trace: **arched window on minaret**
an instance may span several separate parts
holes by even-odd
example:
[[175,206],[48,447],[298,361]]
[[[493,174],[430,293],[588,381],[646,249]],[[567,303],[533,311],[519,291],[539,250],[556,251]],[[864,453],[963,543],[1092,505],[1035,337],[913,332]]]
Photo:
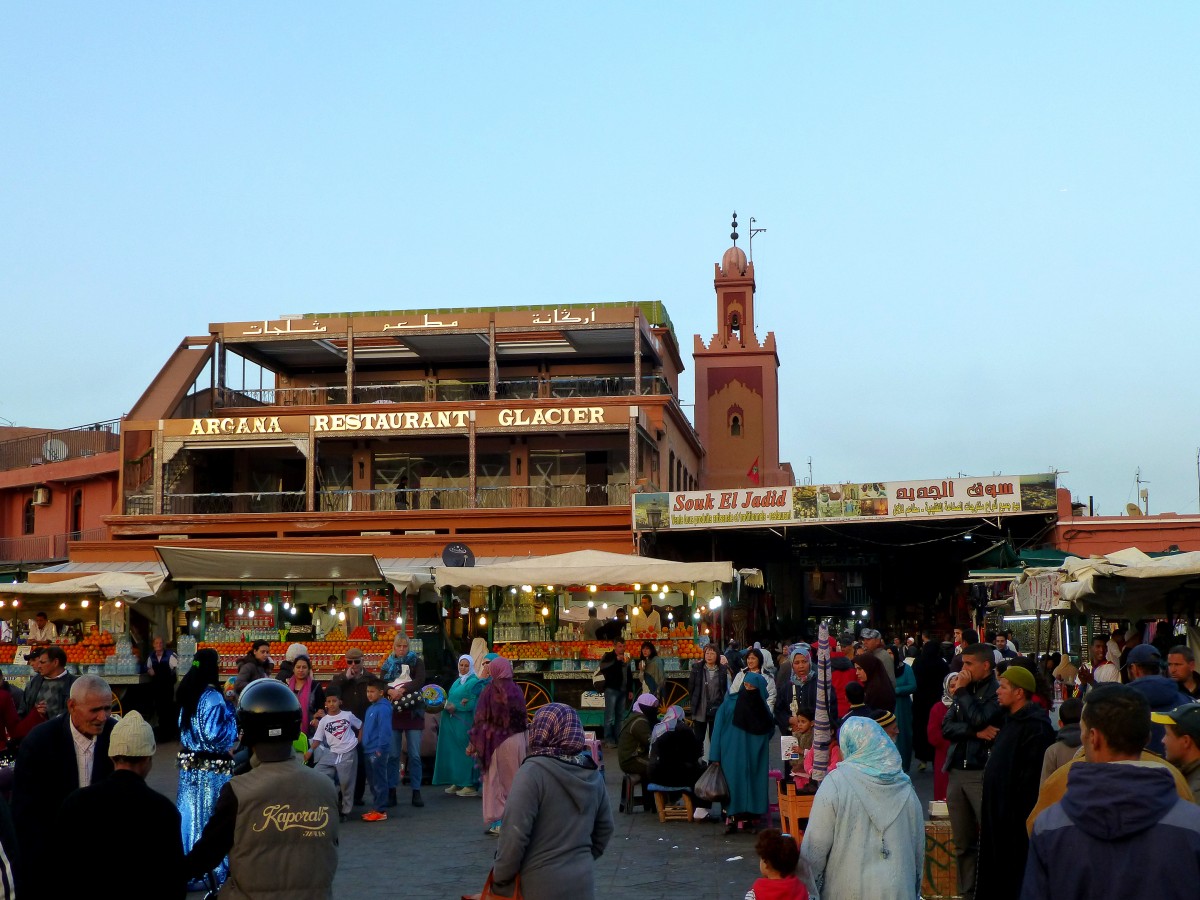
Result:
[[740,437],[743,435],[744,423],[744,412],[740,406],[734,405],[729,408],[727,415],[728,430],[731,437]]

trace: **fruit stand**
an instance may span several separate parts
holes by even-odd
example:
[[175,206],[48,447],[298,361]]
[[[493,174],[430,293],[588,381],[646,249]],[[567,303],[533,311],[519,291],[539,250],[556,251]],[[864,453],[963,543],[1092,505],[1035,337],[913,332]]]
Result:
[[[733,582],[733,568],[730,562],[688,563],[588,550],[470,568],[441,567],[434,570],[435,581],[450,606],[454,591],[469,592],[458,597],[464,615],[478,616],[478,623],[487,626],[492,649],[513,661],[515,678],[523,687],[531,713],[540,705],[554,700],[575,706],[588,727],[603,724],[603,694],[592,690],[592,678],[604,653],[612,649],[612,640],[584,640],[584,626],[592,610],[603,623],[621,607],[629,610],[624,632],[627,653],[635,660],[642,640],[651,640],[662,660],[667,681],[662,698],[665,705],[688,705],[686,682],[692,661],[701,657],[711,614],[720,606],[721,586]],[[638,600],[649,593],[663,628],[644,633],[639,629]]]

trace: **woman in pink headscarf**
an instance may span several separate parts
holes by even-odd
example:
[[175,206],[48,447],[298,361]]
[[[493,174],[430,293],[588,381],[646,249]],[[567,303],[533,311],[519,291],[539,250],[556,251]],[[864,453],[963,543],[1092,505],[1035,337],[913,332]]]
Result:
[[514,682],[511,661],[498,656],[490,661],[489,669],[491,681],[483,690],[476,707],[473,727],[470,731],[467,753],[478,758],[483,776],[483,815],[489,834],[499,835],[509,789],[517,771],[526,755],[527,710],[523,693]]

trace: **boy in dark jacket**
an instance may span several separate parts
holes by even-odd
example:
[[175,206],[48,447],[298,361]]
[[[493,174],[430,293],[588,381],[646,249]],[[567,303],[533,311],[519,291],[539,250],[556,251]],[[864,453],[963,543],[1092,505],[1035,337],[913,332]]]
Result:
[[371,822],[384,821],[388,818],[385,809],[388,798],[388,755],[392,739],[392,704],[385,698],[386,682],[373,676],[367,687],[367,698],[369,702],[361,734],[363,753],[370,771],[370,781],[372,793],[372,809],[362,816],[363,821]]

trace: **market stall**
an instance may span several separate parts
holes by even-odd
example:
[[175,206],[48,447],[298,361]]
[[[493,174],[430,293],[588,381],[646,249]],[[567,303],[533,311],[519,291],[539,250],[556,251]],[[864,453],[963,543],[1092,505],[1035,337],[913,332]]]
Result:
[[[106,679],[120,698],[127,687],[144,682],[139,657],[151,631],[171,619],[172,600],[156,593],[164,580],[159,575],[109,572],[53,582],[0,584],[0,617],[4,641],[0,645],[0,668],[8,680],[23,688],[32,674],[26,658],[31,650],[53,644],[63,647],[69,668],[79,674],[98,674]],[[36,614],[45,612],[53,636],[37,634]]]
[[[472,567],[439,567],[434,570],[435,583],[450,597],[460,592],[459,607],[487,629],[490,646],[513,661],[531,712],[553,699],[575,705],[588,725],[599,725],[603,715],[603,695],[591,690],[591,681],[603,654],[611,649],[613,641],[588,636],[598,627],[615,628],[629,643],[627,649],[634,657],[642,640],[651,640],[663,661],[667,681],[663,703],[687,706],[686,680],[691,662],[700,656],[713,613],[722,605],[722,587],[734,582],[731,562],[689,563],[589,550]],[[650,596],[650,620],[638,601],[644,596]],[[618,608],[624,610],[625,621],[614,626]],[[656,622],[658,627],[646,628],[647,621]]]

